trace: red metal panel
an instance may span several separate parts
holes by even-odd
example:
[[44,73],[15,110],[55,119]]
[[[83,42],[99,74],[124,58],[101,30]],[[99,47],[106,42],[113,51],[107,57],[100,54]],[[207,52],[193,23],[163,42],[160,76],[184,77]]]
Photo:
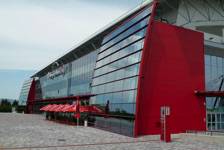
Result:
[[33,111],[34,102],[33,102],[35,98],[35,81],[33,78],[33,80],[30,87],[27,99],[26,113],[32,113]]
[[198,96],[211,97],[224,97],[224,91],[195,91],[195,94]]
[[179,133],[184,132],[187,130],[205,130],[206,128],[205,115],[206,117],[205,98],[203,97],[197,97],[194,92],[195,89],[205,90],[204,55],[204,38],[202,33],[178,27],[155,21],[151,28],[150,38],[146,39],[143,51],[144,55],[142,59],[145,64],[141,64],[141,75],[139,79],[137,105],[138,111],[136,112],[135,135],[158,134],[160,133],[160,107],[165,105],[171,107],[170,123],[169,125],[171,133]]
[[[140,101],[139,103],[140,98],[139,98],[141,93],[142,87],[142,79],[144,76],[144,69],[143,69],[145,65],[145,61],[147,61],[147,58],[145,58],[147,55],[147,51],[145,49],[147,46],[148,42],[144,42],[144,47],[142,53],[142,58],[139,71],[138,86],[137,94],[136,105],[136,111],[134,127],[134,136],[136,137],[138,134],[138,129],[140,128],[139,123],[139,113],[141,108],[140,107]],[[146,34],[145,39],[145,41],[149,41],[151,38],[150,36],[152,32],[151,28],[152,28],[155,18],[156,14],[156,12],[159,2],[158,4],[157,0],[154,0],[153,2],[152,11],[150,17]]]

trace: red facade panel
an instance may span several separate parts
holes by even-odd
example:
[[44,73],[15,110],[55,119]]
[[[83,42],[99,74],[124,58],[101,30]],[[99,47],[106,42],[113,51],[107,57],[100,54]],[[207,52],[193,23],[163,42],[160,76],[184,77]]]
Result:
[[196,96],[194,92],[196,90],[205,90],[204,57],[204,40],[203,33],[201,33],[178,27],[155,21],[152,25],[149,38],[146,38],[143,53],[142,63],[141,65],[137,99],[137,108],[135,126],[135,136],[150,134],[160,134],[160,107],[165,105],[171,107],[171,114],[169,120],[169,128],[171,129],[171,133],[179,133],[184,132],[187,130],[206,130],[206,124],[205,120],[206,114],[205,98]]
[[31,84],[27,99],[26,113],[32,113],[33,111],[34,102],[35,96],[35,83],[36,85],[34,78]]

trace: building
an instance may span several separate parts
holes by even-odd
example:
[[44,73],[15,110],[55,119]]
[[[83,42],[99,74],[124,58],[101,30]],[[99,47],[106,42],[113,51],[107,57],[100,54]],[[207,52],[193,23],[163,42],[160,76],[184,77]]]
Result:
[[108,117],[96,116],[92,116],[94,126],[124,135],[135,136],[151,134],[159,134],[161,129],[160,124],[160,110],[162,106],[170,106],[170,113],[169,127],[172,133],[180,133],[189,130],[224,130],[224,118],[222,92],[223,88],[224,60],[224,1],[220,0],[161,0],[158,4],[148,1],[144,3],[107,26],[78,45],[68,53],[53,62],[32,76],[28,82],[25,82],[21,94],[20,101],[26,100],[27,110],[29,113],[38,112],[40,107],[50,103],[71,103],[73,98],[79,96],[89,100],[90,104],[103,108],[109,105],[109,113]]

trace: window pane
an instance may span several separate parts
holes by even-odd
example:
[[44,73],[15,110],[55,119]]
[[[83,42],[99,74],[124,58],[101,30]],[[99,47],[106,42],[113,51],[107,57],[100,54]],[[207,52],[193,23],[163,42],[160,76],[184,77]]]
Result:
[[114,31],[104,38],[103,43],[103,44],[110,40],[110,39],[114,37],[123,31],[128,28],[136,22],[148,15],[150,12],[150,8],[148,8],[142,12],[123,25],[119,28]]
[[136,101],[136,97],[135,92],[137,90],[130,90],[132,91],[127,91],[123,92],[123,98],[124,104],[125,102],[128,103],[132,103]]
[[109,42],[102,47],[101,50],[102,51],[106,49],[114,44],[115,44],[125,38],[126,38],[135,32],[144,27],[148,24],[148,18],[147,18],[143,20],[126,31],[121,34],[120,35]]

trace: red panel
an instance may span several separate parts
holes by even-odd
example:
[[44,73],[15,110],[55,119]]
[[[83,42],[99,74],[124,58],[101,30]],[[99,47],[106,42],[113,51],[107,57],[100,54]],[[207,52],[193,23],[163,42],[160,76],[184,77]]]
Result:
[[138,111],[136,112],[135,135],[158,134],[160,133],[160,106],[166,105],[171,107],[171,114],[169,122],[170,122],[169,126],[171,130],[171,133],[177,133],[184,132],[187,130],[206,130],[206,124],[205,119],[206,113],[205,102],[205,98],[196,96],[194,92],[196,89],[203,90],[205,89],[204,64],[204,38],[202,33],[197,32],[159,22],[153,22],[150,38],[146,38],[145,45],[143,51],[144,55],[142,59],[141,69],[138,88],[137,105]]
[[224,91],[195,91],[195,94],[198,96],[211,97],[224,97]]
[[[138,115],[141,108],[140,107],[139,98],[141,93],[140,91],[142,90],[142,86],[141,82],[143,77],[144,77],[144,71],[143,67],[145,66],[145,61],[147,61],[147,57],[146,59],[142,59],[146,57],[147,53],[146,49],[145,51],[144,49],[147,47],[148,43],[149,42],[144,42],[144,47],[142,53],[142,56],[139,72],[138,85],[136,105],[136,111],[134,127],[134,136],[136,137],[138,134],[138,129],[142,127],[139,126],[139,119],[141,118],[137,117],[140,115]],[[150,39],[151,37],[149,36],[153,33],[152,32],[151,28],[153,24],[155,19],[154,19],[156,15],[156,11],[158,6],[158,4],[157,0],[154,0],[153,3],[152,7],[152,11],[150,17],[147,30],[145,38],[145,41],[151,40]]]
[[33,111],[34,102],[33,102],[35,98],[35,81],[33,78],[33,81],[32,81],[28,95],[27,102],[27,107],[26,105],[27,109],[26,107],[26,113],[32,113]]

